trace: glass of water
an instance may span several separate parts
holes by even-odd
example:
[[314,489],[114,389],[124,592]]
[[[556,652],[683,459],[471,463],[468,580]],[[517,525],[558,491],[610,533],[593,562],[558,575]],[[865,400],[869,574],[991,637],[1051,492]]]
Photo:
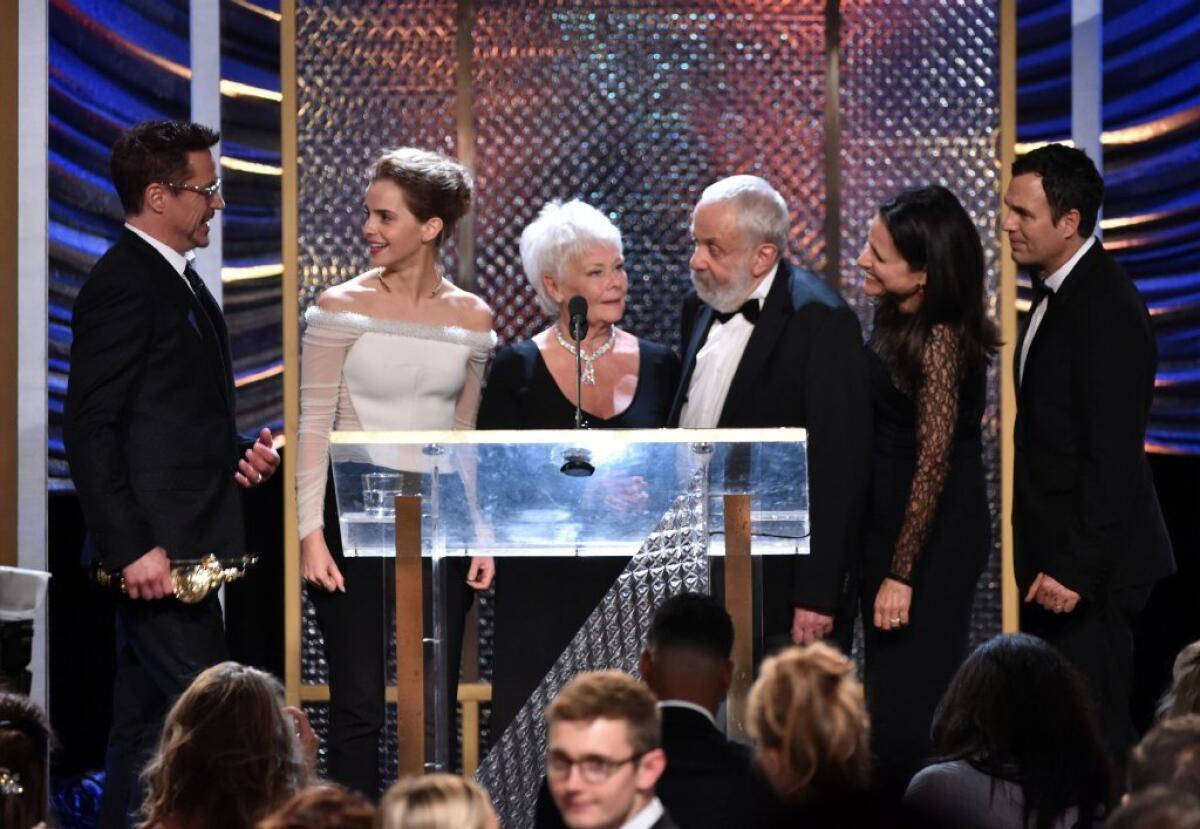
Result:
[[367,515],[386,518],[395,516],[395,497],[401,494],[401,475],[397,473],[367,473],[362,476],[364,510]]

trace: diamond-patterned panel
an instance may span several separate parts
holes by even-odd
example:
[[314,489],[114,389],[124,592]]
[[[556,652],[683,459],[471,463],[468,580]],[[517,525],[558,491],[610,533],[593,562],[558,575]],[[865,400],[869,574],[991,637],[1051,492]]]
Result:
[[709,593],[709,574],[704,503],[698,481],[687,494],[679,497],[575,636],[481,764],[477,778],[491,794],[503,826],[519,827],[532,826],[536,797],[544,772],[548,736],[543,715],[544,708],[578,672],[615,668],[637,676],[640,657],[655,609],[665,598],[683,592]]
[[[940,183],[956,193],[976,222],[983,242],[987,269],[986,293],[993,319],[998,319],[997,298],[999,274],[999,50],[997,4],[935,0],[917,5],[901,0],[842,4],[842,204],[841,267],[843,292],[869,330],[872,306],[861,291],[862,277],[855,263],[879,204],[906,187]],[[999,632],[1001,620],[999,549],[999,374],[995,366],[989,376],[988,401],[984,422],[984,453],[989,499],[993,507],[993,553],[977,591],[971,638],[973,645]]]
[[732,173],[756,173],[771,181],[787,200],[793,213],[792,256],[807,268],[823,268],[824,177],[821,164],[824,30],[821,1],[713,5],[699,2],[638,3],[614,1],[587,3],[481,1],[476,3],[473,64],[478,165],[477,286],[496,312],[496,328],[503,342],[528,337],[548,323],[522,275],[517,244],[520,233],[547,200],[579,197],[606,212],[623,232],[631,288],[624,326],[638,335],[675,346],[679,305],[689,286],[690,212],[704,186]]

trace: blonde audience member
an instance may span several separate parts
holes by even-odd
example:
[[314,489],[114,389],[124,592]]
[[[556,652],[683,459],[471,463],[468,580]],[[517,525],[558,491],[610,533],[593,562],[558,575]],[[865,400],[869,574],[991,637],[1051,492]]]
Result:
[[144,773],[147,789],[141,829],[249,829],[308,783],[314,756],[315,739],[302,712],[283,705],[283,690],[278,681],[263,671],[225,661],[202,672],[173,706],[166,719],[158,749]]
[[433,774],[400,779],[388,789],[380,804],[378,826],[382,829],[500,829],[500,825],[486,792],[474,782],[450,774]]
[[834,648],[821,642],[806,646],[790,648],[764,661],[759,678],[750,691],[747,716],[747,725],[757,745],[758,761],[779,796],[787,802],[798,803],[865,790],[870,782],[869,725],[862,686],[856,678],[853,663]]

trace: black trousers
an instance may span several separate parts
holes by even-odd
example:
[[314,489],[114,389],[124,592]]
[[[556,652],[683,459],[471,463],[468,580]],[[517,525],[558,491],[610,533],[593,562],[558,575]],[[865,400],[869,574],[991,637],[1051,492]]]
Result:
[[99,825],[102,829],[121,829],[131,825],[140,808],[144,794],[139,775],[157,747],[166,713],[199,672],[228,658],[220,606],[215,592],[198,605],[186,605],[172,598],[151,601],[120,599],[116,611],[116,663],[111,727],[105,762],[106,778]]
[[1039,637],[1056,647],[1082,675],[1085,692],[1093,706],[1101,739],[1108,753],[1117,790],[1123,790],[1129,751],[1139,738],[1130,710],[1133,675],[1133,624],[1149,598],[1153,584],[1115,591],[1092,600],[1082,600],[1071,614],[1053,614],[1032,603],[1020,605],[1020,629]]

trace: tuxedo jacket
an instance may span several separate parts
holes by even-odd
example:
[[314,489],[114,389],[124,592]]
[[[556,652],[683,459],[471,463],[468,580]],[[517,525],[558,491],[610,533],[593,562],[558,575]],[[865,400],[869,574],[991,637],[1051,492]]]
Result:
[[101,568],[114,573],[158,545],[172,558],[231,557],[244,553],[241,491],[233,477],[242,445],[235,427],[233,375],[227,333],[219,307],[205,289],[197,297],[159,252],[126,228],[116,243],[98,260],[79,293],[73,309],[71,363],[64,417],[64,440],[73,480]]
[[[1014,564],[1022,595],[1041,571],[1089,599],[1117,590],[1151,583],[1174,570],[1173,556],[1143,445],[1153,393],[1157,357],[1155,340],[1146,306],[1131,279],[1097,240],[1075,266],[1052,297],[1032,341],[1018,385],[1014,445]],[[1026,334],[1023,330],[1016,352],[1017,370]]]
[[[790,598],[797,607],[833,612],[840,604],[849,568],[858,560],[859,532],[870,472],[872,422],[869,378],[859,321],[838,294],[813,274],[782,261],[733,378],[718,423],[718,428],[801,427],[808,429],[808,478],[811,528],[810,555],[795,557]],[[692,293],[685,301],[682,316],[683,371],[668,425],[677,427],[699,351],[714,320],[714,310]]]

